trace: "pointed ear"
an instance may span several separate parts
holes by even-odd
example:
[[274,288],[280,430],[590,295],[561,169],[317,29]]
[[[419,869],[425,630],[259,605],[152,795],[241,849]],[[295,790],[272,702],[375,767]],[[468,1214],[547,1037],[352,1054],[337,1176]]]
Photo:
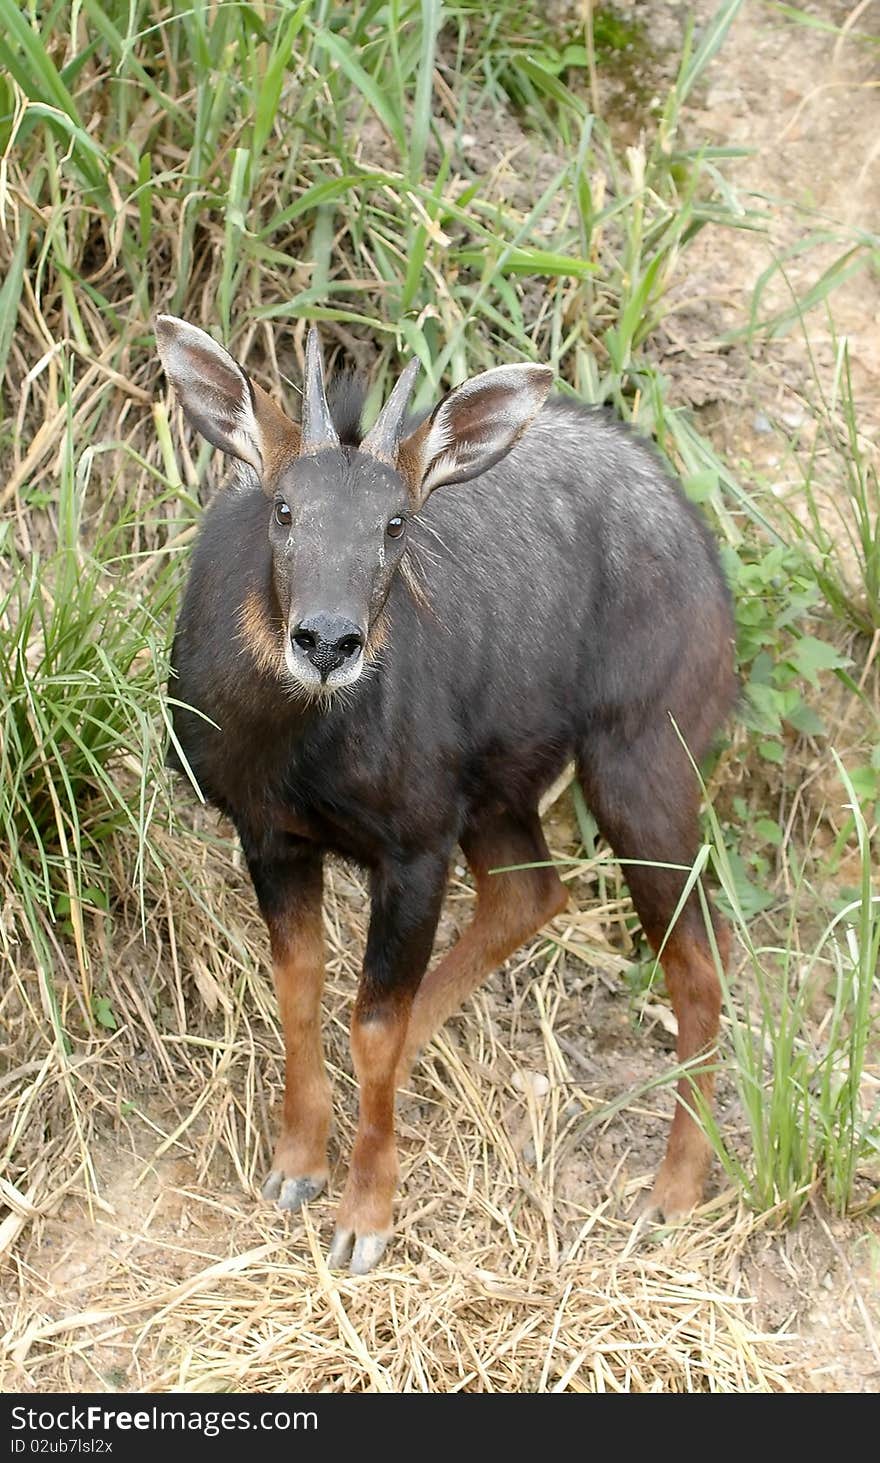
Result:
[[299,429],[245,373],[229,353],[202,330],[176,317],[159,315],[155,328],[158,352],[167,376],[175,389],[188,420],[211,444],[253,468],[264,483],[280,457],[296,455],[299,445]]
[[550,367],[528,364],[497,367],[469,380],[447,395],[422,425],[400,444],[398,466],[408,482],[418,507],[437,486],[471,479],[498,462],[510,451],[542,407],[554,378]]

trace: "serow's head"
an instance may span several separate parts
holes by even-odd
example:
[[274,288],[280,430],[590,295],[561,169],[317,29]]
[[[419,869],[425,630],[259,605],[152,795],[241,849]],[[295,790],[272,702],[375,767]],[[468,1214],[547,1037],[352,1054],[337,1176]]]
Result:
[[403,372],[374,425],[357,446],[342,446],[327,404],[319,342],[314,327],[308,335],[300,426],[293,422],[222,347],[201,329],[164,314],[156,320],[158,355],[190,422],[209,442],[253,470],[267,498],[267,529],[274,586],[283,625],[283,652],[287,673],[304,693],[322,697],[359,679],[393,580],[405,552],[409,523],[436,487],[472,479],[506,455],[541,408],[553,380],[550,368],[530,364],[501,366],[469,380],[448,394],[415,430],[406,429],[407,408],[419,366],[414,359]]

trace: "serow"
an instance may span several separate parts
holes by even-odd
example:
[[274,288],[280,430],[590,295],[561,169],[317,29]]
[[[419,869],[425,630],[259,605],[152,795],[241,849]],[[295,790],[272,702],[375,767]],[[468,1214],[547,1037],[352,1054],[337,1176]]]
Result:
[[[696,888],[681,902],[698,846],[699,764],[735,698],[731,604],[712,537],[648,443],[604,411],[549,394],[553,373],[538,364],[501,365],[463,383],[418,418],[408,414],[418,363],[407,366],[373,426],[361,429],[364,388],[344,375],[327,391],[316,331],[309,333],[299,425],[207,333],[162,315],[155,326],[160,357],[190,423],[234,462],[233,480],[205,512],[173,643],[171,692],[175,738],[204,796],[234,822],[269,935],[286,1055],[283,1120],[264,1195],[289,1211],[314,1198],[327,1184],[331,1097],[321,1043],[323,861],[331,853],[368,871],[370,926],[351,1024],[351,1049],[359,1090],[358,1124],[329,1263],[363,1274],[376,1265],[389,1242],[398,1169],[394,1125],[395,1095],[424,1044],[488,975],[565,907],[568,895],[550,860],[537,812],[542,793],[573,758],[588,807],[619,860],[646,936],[660,957],[678,1023],[678,1058],[688,1065],[650,1205],[669,1219],[699,1202],[710,1149],[693,1112],[710,1094],[728,932],[714,912],[707,922]],[[474,918],[450,953],[427,969],[455,845],[471,867],[477,894]]]

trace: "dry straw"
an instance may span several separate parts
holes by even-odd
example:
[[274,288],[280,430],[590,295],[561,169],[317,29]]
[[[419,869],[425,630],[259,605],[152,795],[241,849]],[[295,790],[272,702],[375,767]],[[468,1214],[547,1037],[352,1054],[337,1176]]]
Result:
[[[757,1224],[723,1194],[680,1232],[641,1232],[631,1218],[661,1145],[670,1095],[643,1097],[606,1120],[600,1114],[636,1074],[650,1077],[671,1063],[661,1025],[630,1034],[618,971],[625,958],[604,937],[621,901],[608,898],[604,913],[588,900],[596,869],[579,869],[573,882],[583,913],[572,910],[499,976],[429,1052],[400,1108],[402,1182],[397,1239],[380,1273],[361,1280],[329,1273],[323,1258],[332,1224],[332,1195],[291,1221],[255,1197],[278,1109],[281,1063],[261,930],[243,872],[230,869],[228,852],[190,836],[165,852],[178,875],[148,924],[146,953],[133,922],[128,950],[113,964],[114,1002],[131,1020],[66,1063],[41,1053],[23,1002],[35,989],[20,971],[15,1049],[20,1060],[0,1086],[0,1116],[12,1136],[17,1179],[4,1185],[0,1382],[7,1390],[515,1391],[786,1391],[790,1353],[784,1338],[762,1334],[739,1268]],[[367,907],[364,891],[348,872],[333,870],[326,916],[328,959],[327,1035],[338,1106],[336,1193],[352,1135],[355,1101],[345,1034]],[[160,1032],[139,991],[171,950],[174,980],[165,973]],[[442,939],[468,918],[472,891],[455,876]],[[585,1030],[623,1033],[616,1050],[591,1048]]]

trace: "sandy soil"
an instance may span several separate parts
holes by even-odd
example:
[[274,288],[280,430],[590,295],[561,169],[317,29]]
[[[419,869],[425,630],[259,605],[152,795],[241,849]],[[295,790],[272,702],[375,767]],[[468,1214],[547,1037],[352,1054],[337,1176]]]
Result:
[[[769,6],[751,4],[710,69],[708,87],[688,111],[693,133],[717,145],[749,148],[751,155],[730,165],[730,175],[743,202],[764,214],[766,233],[705,231],[690,250],[687,287],[668,333],[669,345],[684,358],[673,372],[682,397],[698,407],[714,403],[714,435],[734,460],[750,464],[754,476],[779,468],[779,445],[762,417],[780,425],[787,440],[808,426],[800,395],[814,396],[814,371],[825,374],[834,362],[828,321],[822,308],[809,315],[805,333],[797,324],[749,364],[737,346],[717,351],[719,339],[744,320],[755,285],[773,263],[785,260],[762,294],[759,319],[791,305],[844,250],[848,230],[875,230],[880,211],[880,78],[876,51],[802,26],[782,22]],[[849,341],[856,393],[864,423],[876,429],[880,415],[880,289],[876,272],[866,269],[834,290],[833,309],[836,331]],[[806,6],[812,15],[842,24],[854,10],[848,3]],[[825,230],[836,238],[785,258],[801,240]],[[880,16],[880,5],[860,7],[859,24],[868,29]],[[708,372],[704,353],[716,346]]]

